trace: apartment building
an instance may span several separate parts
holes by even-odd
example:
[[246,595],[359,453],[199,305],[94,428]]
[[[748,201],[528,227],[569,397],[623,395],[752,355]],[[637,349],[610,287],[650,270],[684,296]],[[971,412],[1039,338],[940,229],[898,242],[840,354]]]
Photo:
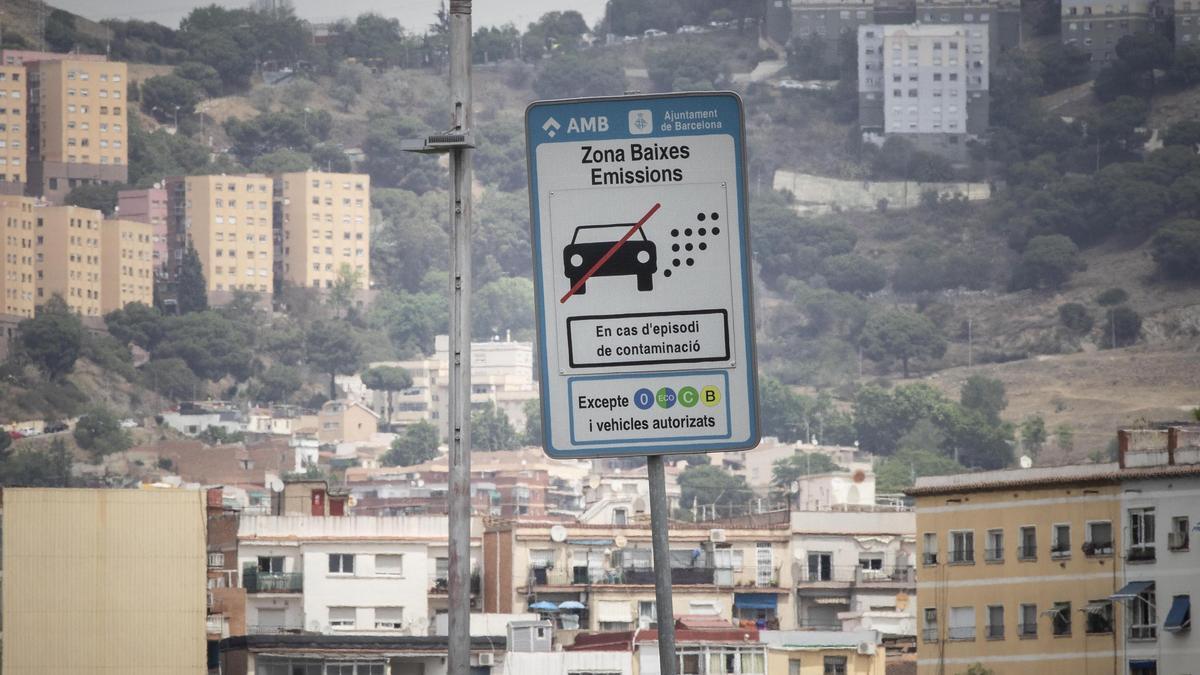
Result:
[[[431,357],[412,361],[371,363],[372,366],[398,366],[408,371],[414,381],[412,387],[391,397],[392,410],[388,411],[388,392],[368,390],[357,375],[337,377],[337,383],[350,395],[360,397],[394,427],[402,428],[423,419],[436,425],[443,440],[448,436],[449,366],[449,348],[448,335],[435,336],[435,350]],[[521,342],[498,336],[494,341],[472,343],[472,405],[490,403],[506,414],[513,427],[521,430],[525,423],[525,404],[539,398],[538,386],[533,377],[533,346],[531,342]]]
[[23,318],[33,317],[36,303],[35,199],[13,196],[0,196],[0,296],[2,303],[0,313]]
[[279,282],[305,288],[332,288],[339,279],[348,274],[356,276],[356,288],[366,291],[370,286],[370,177],[364,174],[328,173],[308,171],[282,174],[275,181],[275,198],[278,204],[276,243],[276,277]]
[[67,58],[26,62],[29,83],[28,191],[59,204],[71,189],[81,184],[98,183],[125,183],[128,177],[128,152],[126,118],[127,67],[125,63]]
[[910,493],[916,497],[921,559],[918,600],[921,623],[918,657],[919,673],[954,672],[978,661],[1000,675],[1076,672],[1140,675],[1189,673],[1200,654],[1200,644],[1190,633],[1190,602],[1197,592],[1197,556],[1190,543],[1200,485],[1200,426],[1169,426],[1119,434],[1119,463],[1009,470],[921,479]]
[[104,222],[100,211],[72,206],[56,206],[35,209],[36,304],[42,304],[56,294],[61,296],[72,310],[84,317],[102,317],[102,228]]
[[916,21],[924,24],[959,25],[985,28],[988,35],[988,64],[993,64],[999,55],[1021,45],[1020,1],[1014,0],[916,0]]
[[1064,44],[1073,45],[1089,53],[1093,74],[1116,57],[1115,47],[1118,41],[1125,36],[1154,30],[1154,16],[1158,6],[1155,0],[1107,0],[1103,3],[1096,0],[1063,0],[1061,4],[1061,38]]
[[205,500],[203,491],[168,489],[5,489],[3,493],[3,672],[7,674],[108,672],[201,675],[207,672],[205,653]]
[[142,222],[123,219],[110,219],[101,222],[101,313],[106,314],[134,302],[153,306],[154,271],[152,226]]
[[1200,0],[1174,0],[1174,44],[1177,50],[1189,47],[1200,48]]
[[0,195],[19,195],[24,193],[28,172],[26,137],[26,116],[28,108],[26,69],[21,65],[0,65]]
[[[512,519],[485,522],[483,549],[483,611],[505,613],[528,611],[539,602],[571,609],[559,615],[562,629],[621,631],[650,628],[657,624],[649,524],[588,525],[544,519]],[[670,559],[672,564],[674,616],[701,615],[756,626],[789,629],[796,627],[791,598],[790,536],[785,518],[735,528],[672,522]]]
[[[167,188],[169,200],[182,197],[184,206],[182,228],[177,228],[171,243],[179,247],[172,256],[176,269],[182,257],[183,247],[189,239],[199,255],[206,280],[210,303],[222,304],[230,299],[234,290],[243,290],[263,294],[274,291],[274,273],[272,231],[272,179],[262,175],[228,175],[189,176],[182,179],[183,190]],[[168,218],[174,217],[174,208],[168,203]]]
[[790,11],[790,38],[793,42],[800,41],[820,44],[826,60],[835,61],[845,58],[854,58],[849,54],[842,54],[845,34],[857,32],[859,26],[878,23],[875,17],[876,3],[872,0],[788,0]]
[[380,417],[367,406],[357,401],[338,400],[325,402],[318,414],[318,440],[323,443],[351,443],[369,441],[376,432]]
[[909,139],[926,150],[965,153],[965,140],[986,133],[989,122],[988,29],[978,24],[914,24],[902,26],[867,25],[859,28],[859,102],[860,124],[864,139],[880,142],[884,136],[897,135]]
[[165,267],[168,257],[168,239],[167,222],[168,212],[167,193],[165,189],[156,185],[152,188],[131,190],[122,190],[118,192],[118,201],[117,214],[120,218],[150,224],[152,228],[153,253],[152,257],[156,279],[165,280]]
[[[242,515],[238,528],[238,565],[247,595],[245,614],[248,634],[303,632],[350,635],[427,635],[437,613],[444,611],[445,579],[448,567],[445,551],[448,524],[445,516],[372,517],[358,516],[351,518],[300,515],[280,516]],[[473,550],[478,551],[478,525],[473,526]],[[436,606],[440,592],[442,605]]]

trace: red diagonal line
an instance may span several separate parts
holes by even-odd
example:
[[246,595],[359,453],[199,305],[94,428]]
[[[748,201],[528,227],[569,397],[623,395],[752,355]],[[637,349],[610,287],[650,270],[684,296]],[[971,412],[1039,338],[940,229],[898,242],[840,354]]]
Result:
[[643,217],[595,263],[572,287],[560,300],[560,303],[564,303],[573,295],[641,228],[656,211],[661,207],[661,203],[655,203]]

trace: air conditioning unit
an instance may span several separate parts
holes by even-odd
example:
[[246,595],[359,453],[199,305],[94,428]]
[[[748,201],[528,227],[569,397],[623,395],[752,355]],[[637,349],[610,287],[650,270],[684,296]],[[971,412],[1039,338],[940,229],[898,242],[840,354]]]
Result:
[[495,654],[488,652],[478,654],[476,658],[476,665],[485,667],[494,665],[495,661]]
[[718,528],[710,530],[710,542],[717,543],[724,543],[726,540],[726,530]]
[[868,642],[863,642],[858,644],[857,650],[858,655],[874,655],[876,652],[876,645]]

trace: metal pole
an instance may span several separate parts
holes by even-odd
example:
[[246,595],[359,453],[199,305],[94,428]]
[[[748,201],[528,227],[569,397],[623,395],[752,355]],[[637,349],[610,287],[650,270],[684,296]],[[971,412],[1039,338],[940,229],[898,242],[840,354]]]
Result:
[[[472,150],[459,146],[450,152],[451,191],[450,196],[452,257],[450,267],[450,353],[449,412],[452,436],[449,446],[449,481],[448,675],[468,675],[470,667],[470,426],[471,358],[470,354],[471,204]],[[471,0],[451,0],[449,11],[450,33],[450,99],[453,130],[462,134],[470,131],[472,122],[471,74],[470,69]]]
[[647,457],[651,520],[651,526],[655,588],[659,659],[661,675],[674,675],[676,671],[675,638],[672,592],[672,579],[668,541],[669,517],[666,489],[664,460],[660,454]]

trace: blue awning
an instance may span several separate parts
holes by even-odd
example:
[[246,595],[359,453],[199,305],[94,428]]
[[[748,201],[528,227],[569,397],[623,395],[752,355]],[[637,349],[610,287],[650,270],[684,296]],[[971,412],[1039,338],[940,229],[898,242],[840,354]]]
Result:
[[1172,632],[1177,632],[1190,629],[1190,595],[1175,595],[1164,625],[1164,630]]
[[1134,581],[1128,583],[1118,591],[1109,597],[1113,600],[1127,600],[1135,598],[1147,590],[1154,587],[1154,581]]
[[1155,660],[1130,660],[1129,665],[1130,669],[1155,669],[1157,664]]
[[777,595],[770,593],[735,593],[734,606],[738,608],[773,610],[777,609]]

